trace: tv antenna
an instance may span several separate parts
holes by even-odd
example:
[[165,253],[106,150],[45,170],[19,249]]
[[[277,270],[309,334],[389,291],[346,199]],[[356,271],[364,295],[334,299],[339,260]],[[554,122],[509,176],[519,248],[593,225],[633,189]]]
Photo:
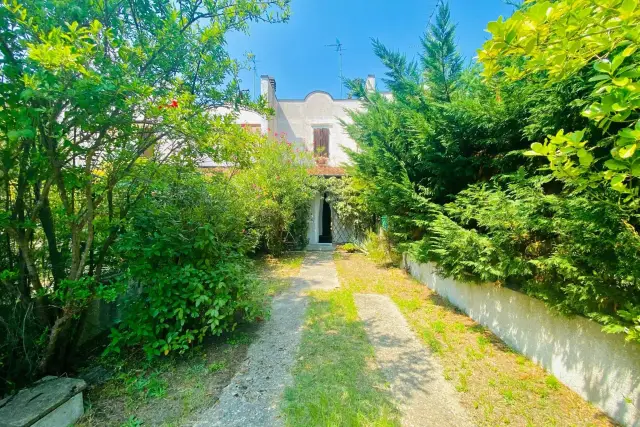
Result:
[[251,69],[253,70],[253,100],[255,101],[257,98],[256,94],[257,90],[256,87],[258,75],[257,70],[257,66],[256,55],[253,53],[249,53],[248,52],[247,57],[251,65]]
[[344,97],[343,96],[343,81],[344,83],[343,74],[343,56],[342,52],[347,50],[343,48],[343,44],[336,37],[336,43],[334,44],[324,45],[327,47],[334,47],[336,52],[338,52],[339,56],[339,67],[340,89],[340,98]]

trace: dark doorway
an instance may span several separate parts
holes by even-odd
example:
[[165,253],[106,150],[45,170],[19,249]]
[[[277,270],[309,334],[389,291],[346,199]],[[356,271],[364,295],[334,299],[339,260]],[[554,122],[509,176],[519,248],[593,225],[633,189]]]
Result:
[[319,237],[319,243],[332,243],[331,226],[331,209],[329,204],[327,201],[327,196],[325,192],[323,199],[322,209],[321,228],[321,233]]

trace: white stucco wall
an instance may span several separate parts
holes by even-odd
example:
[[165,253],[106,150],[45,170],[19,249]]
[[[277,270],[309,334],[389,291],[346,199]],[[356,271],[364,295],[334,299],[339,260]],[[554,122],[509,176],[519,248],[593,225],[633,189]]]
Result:
[[356,148],[355,142],[348,136],[340,122],[341,119],[349,123],[348,110],[361,110],[361,103],[357,100],[334,100],[327,92],[312,92],[303,100],[278,100],[276,108],[276,129],[271,129],[280,134],[284,132],[288,140],[309,151],[313,151],[313,130],[316,126],[329,128],[329,166],[340,166],[349,160],[342,147]]
[[461,309],[477,322],[487,327],[507,344],[539,364],[554,375],[562,382],[585,399],[591,402],[617,421],[627,426],[640,427],[640,346],[635,343],[626,343],[621,335],[612,335],[601,332],[601,326],[583,317],[566,317],[552,312],[540,301],[509,289],[488,285],[467,284],[439,276],[434,264],[419,263],[405,256],[405,266],[414,277]]

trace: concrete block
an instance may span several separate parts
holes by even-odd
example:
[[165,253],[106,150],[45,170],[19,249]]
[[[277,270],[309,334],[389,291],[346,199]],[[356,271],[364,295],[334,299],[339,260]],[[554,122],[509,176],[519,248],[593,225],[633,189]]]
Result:
[[0,401],[0,427],[67,427],[79,419],[84,413],[82,392],[86,387],[85,381],[78,379],[48,376],[35,383],[32,387],[21,391]]

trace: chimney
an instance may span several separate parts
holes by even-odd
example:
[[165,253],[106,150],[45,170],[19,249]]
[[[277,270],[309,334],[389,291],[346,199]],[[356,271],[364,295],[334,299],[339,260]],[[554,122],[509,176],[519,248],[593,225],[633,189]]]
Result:
[[267,75],[262,75],[261,78],[261,83],[260,90],[261,96],[263,96],[268,99],[269,99],[269,95],[271,95],[273,91],[272,86],[270,82],[271,81],[271,77]]
[[366,80],[365,86],[365,90],[367,93],[371,93],[376,91],[376,82],[375,75],[371,74],[369,74]]
[[266,99],[269,106],[275,109],[276,101],[276,82],[274,78],[267,75],[262,75],[261,78],[260,92],[262,96]]

